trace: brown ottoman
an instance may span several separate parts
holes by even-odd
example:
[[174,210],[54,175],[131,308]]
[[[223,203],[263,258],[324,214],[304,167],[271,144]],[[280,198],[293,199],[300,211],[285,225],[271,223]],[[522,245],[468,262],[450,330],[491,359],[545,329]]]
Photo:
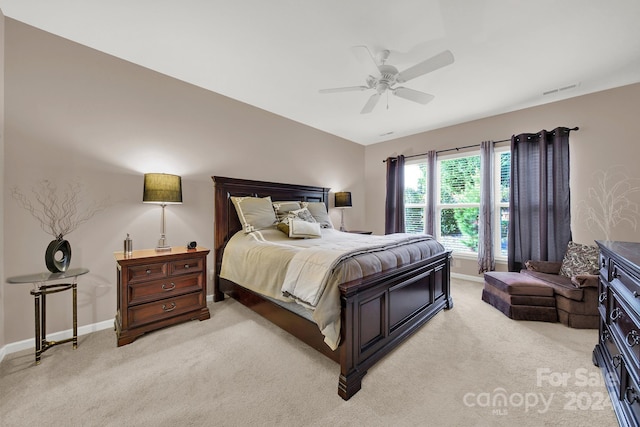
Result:
[[481,299],[502,312],[511,319],[536,321],[557,322],[558,318],[556,308],[556,301],[553,288],[547,285],[542,281],[526,275],[515,272],[489,272],[484,274],[485,283]]

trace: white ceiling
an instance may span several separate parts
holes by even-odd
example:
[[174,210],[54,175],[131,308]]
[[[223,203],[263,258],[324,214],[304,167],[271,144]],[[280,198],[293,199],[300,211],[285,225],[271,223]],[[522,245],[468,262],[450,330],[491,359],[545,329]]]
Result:
[[[640,0],[621,0],[255,0],[0,0],[0,7],[6,16],[165,74],[358,143],[365,145],[640,81]],[[365,84],[366,68],[349,50],[355,45],[366,45],[375,53],[385,49],[392,51],[387,62],[401,70],[447,49],[453,53],[456,62],[402,85],[436,96],[428,105],[421,105],[394,96],[384,97],[371,114],[359,114],[372,91],[319,94],[318,89]],[[579,83],[576,88],[543,95],[547,91]]]

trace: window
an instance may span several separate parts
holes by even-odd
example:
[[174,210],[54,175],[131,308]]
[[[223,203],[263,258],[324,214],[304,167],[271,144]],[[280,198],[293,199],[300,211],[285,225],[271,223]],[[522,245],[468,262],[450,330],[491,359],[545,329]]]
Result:
[[424,233],[425,227],[425,218],[427,178],[427,167],[426,163],[413,163],[411,164],[405,164],[405,187],[404,191],[405,213],[405,231],[408,233]]
[[440,228],[436,231],[438,238],[445,247],[459,253],[477,253],[478,243],[478,223],[480,196],[480,154],[469,156],[448,156],[437,160],[439,181],[437,185],[437,191],[438,195],[436,211],[436,218],[440,219]]
[[[437,162],[436,205],[436,218],[439,218],[439,224],[436,228],[436,238],[448,249],[460,254],[476,255],[478,250],[478,225],[480,194],[480,156],[478,151],[439,157]],[[496,147],[494,151],[494,204],[494,257],[507,257],[507,234],[509,215],[510,147]],[[405,164],[405,228],[407,233],[425,233],[427,173],[427,164],[416,161]]]
[[496,164],[494,168],[496,181],[494,185],[495,192],[494,223],[494,248],[496,248],[494,255],[497,256],[507,257],[507,251],[509,215],[510,172],[511,154],[509,148],[500,148],[502,149],[495,148],[494,152]]

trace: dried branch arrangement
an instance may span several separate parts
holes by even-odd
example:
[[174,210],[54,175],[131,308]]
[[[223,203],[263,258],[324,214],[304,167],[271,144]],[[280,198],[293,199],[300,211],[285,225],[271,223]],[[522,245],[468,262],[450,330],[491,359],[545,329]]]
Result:
[[624,172],[612,169],[607,171],[600,170],[595,173],[597,182],[595,187],[590,187],[588,192],[590,203],[583,199],[579,205],[578,215],[583,215],[586,219],[587,226],[599,228],[603,232],[605,240],[610,240],[613,229],[622,223],[626,223],[636,230],[640,216],[640,205],[636,202],[640,197],[640,179],[630,177]]
[[48,180],[42,180],[32,190],[32,200],[16,187],[12,188],[12,197],[35,218],[39,221],[42,230],[57,239],[61,239],[76,229],[82,224],[107,207],[106,199],[100,202],[93,202],[85,207],[82,206],[83,185],[77,181],[70,182],[61,191],[56,184]]

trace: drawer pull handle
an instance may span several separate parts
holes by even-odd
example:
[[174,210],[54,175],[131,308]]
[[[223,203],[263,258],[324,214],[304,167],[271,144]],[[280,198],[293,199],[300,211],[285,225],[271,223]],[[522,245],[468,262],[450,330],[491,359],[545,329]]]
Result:
[[608,330],[604,330],[601,337],[601,341],[604,343],[610,339],[610,334]]
[[190,267],[190,265],[189,264],[185,264],[184,267],[185,269],[189,269]]
[[176,307],[176,303],[174,302],[172,302],[169,306],[168,308],[166,304],[163,304],[162,307],[163,311],[168,312],[173,311]]
[[606,292],[602,292],[599,296],[599,302],[602,303],[607,299],[607,295]]
[[633,404],[635,401],[639,401],[640,400],[637,393],[636,392],[633,388],[634,387],[627,387],[625,391],[625,399],[629,404]]
[[603,269],[606,265],[606,261],[603,257],[601,261],[602,267]]
[[633,294],[634,298],[636,298],[640,297],[640,294],[636,291],[634,291]]
[[147,269],[146,272],[147,275],[151,274],[152,271],[149,269]]
[[612,321],[616,321],[618,319],[622,316],[622,310],[619,308],[615,308],[610,314],[610,318]]
[[618,369],[617,368],[621,365],[622,360],[621,355],[617,354],[613,356],[612,361],[614,368]]
[[165,291],[170,291],[174,289],[175,289],[176,286],[174,282],[171,282],[170,287],[167,287],[166,283],[164,284],[162,284],[162,289]]
[[615,279],[620,277],[620,275],[617,270],[614,270],[613,275],[612,273],[612,278]]
[[631,330],[626,336],[626,340],[628,347],[632,347],[640,343],[640,336],[636,330]]

